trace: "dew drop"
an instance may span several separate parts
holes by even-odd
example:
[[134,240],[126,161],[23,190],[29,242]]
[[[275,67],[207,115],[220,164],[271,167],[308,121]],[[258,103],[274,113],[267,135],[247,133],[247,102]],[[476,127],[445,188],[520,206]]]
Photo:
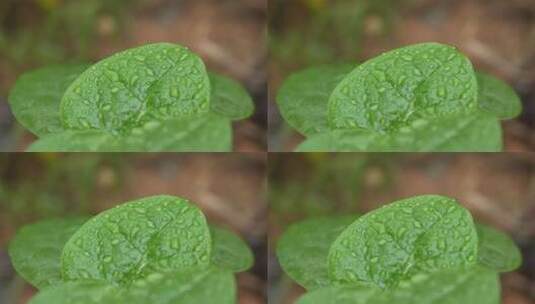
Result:
[[107,72],[106,70],[106,75],[113,81],[117,81],[119,80],[119,76],[118,73],[114,72],[115,71],[108,70]]

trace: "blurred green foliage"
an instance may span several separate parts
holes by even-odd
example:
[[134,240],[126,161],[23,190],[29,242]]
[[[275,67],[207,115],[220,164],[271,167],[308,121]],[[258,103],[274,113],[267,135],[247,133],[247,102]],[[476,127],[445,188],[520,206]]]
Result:
[[269,4],[270,51],[273,59],[284,70],[324,63],[354,60],[359,57],[364,36],[368,34],[383,36],[387,35],[391,28],[398,11],[400,2],[406,2],[411,0],[296,0],[292,1],[280,0],[271,0]]
[[122,185],[121,181],[125,170],[126,164],[119,154],[106,153],[100,154],[95,153],[50,154],[10,153],[1,155],[0,160],[0,220],[1,226],[15,228],[25,223],[41,218],[59,216],[67,214],[87,214],[91,211],[92,202],[103,187],[110,193],[118,191]]
[[396,159],[391,154],[371,153],[340,153],[336,154],[320,153],[305,153],[301,154],[278,154],[270,158],[268,199],[275,221],[282,225],[292,222],[298,219],[313,216],[336,214],[344,214],[358,211],[360,201],[366,191],[387,191],[392,185]]
[[128,12],[142,0],[28,0],[24,1],[14,0],[2,0],[0,4],[0,54],[10,70],[17,71],[22,68],[56,62],[87,60],[91,51],[94,47],[98,31],[106,31],[106,35],[117,36],[120,32]]

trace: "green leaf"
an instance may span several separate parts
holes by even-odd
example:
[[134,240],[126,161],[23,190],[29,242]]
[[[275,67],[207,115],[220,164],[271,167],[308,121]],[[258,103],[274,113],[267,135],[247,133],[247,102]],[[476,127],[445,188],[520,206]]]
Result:
[[327,106],[329,97],[334,89],[349,72],[355,68],[356,63],[339,64],[325,65],[313,67],[294,73],[285,80],[278,92],[276,99],[282,116],[288,124],[304,135],[308,136],[329,130],[327,119]]
[[230,123],[227,119],[213,115],[200,117],[182,118],[167,120],[162,122],[156,121],[147,122],[141,127],[132,129],[132,134],[124,137],[110,135],[103,131],[98,130],[78,131],[67,131],[46,136],[33,143],[27,150],[31,152],[137,152],[167,152],[208,151],[212,152],[221,151],[230,151],[232,147],[232,131]]
[[[296,303],[297,304],[381,304],[374,298],[378,292],[377,288],[337,285],[326,286],[326,287],[309,292],[300,297]],[[419,301],[418,304],[422,304]]]
[[328,108],[328,118],[331,128],[349,129],[362,128],[368,130],[386,133],[398,130],[409,125],[415,120],[431,117],[436,118],[466,115],[478,110],[478,90],[476,78],[470,61],[455,48],[435,43],[425,43],[405,47],[388,52],[365,62],[347,75],[334,90],[330,98]]
[[479,254],[478,256],[480,264],[492,270],[500,272],[508,272],[517,269],[522,263],[522,258],[520,250],[512,239],[506,234],[487,226],[480,224],[476,225],[479,238]]
[[254,258],[250,248],[240,237],[228,230],[213,226],[210,226],[213,245],[212,258],[212,264],[220,268],[235,272],[241,272],[250,268],[253,264]]
[[243,87],[241,84],[227,77],[213,73],[209,73],[209,76],[211,84],[211,108],[212,112],[232,120],[239,120],[244,119],[252,115],[254,110],[254,105],[250,95]]
[[496,273],[488,270],[476,268],[471,268],[463,271],[450,270],[429,275],[421,274],[414,276],[411,280],[403,282],[399,288],[384,291],[368,287],[332,286],[320,289],[306,294],[298,300],[297,304],[389,304],[393,303],[400,304],[456,304],[460,303],[481,304],[500,304],[500,289],[498,277]]
[[65,246],[62,255],[62,275],[65,280],[89,279],[104,280],[112,283],[127,284],[152,272],[180,270],[205,267],[209,266],[212,248],[210,233],[204,216],[198,208],[183,199],[171,196],[162,195],[144,198],[126,203],[105,211],[94,217],[84,224],[70,239]]
[[77,64],[75,65],[62,65],[45,67],[25,73],[19,78],[10,92],[9,99],[11,110],[18,122],[31,132],[38,136],[64,131],[59,116],[60,102],[63,95],[68,86],[85,70],[90,66],[86,64]]
[[93,65],[78,77],[67,89],[61,102],[61,120],[66,128],[75,130],[98,129],[114,134],[128,134],[132,128],[138,127],[148,121],[165,119],[175,117],[185,117],[208,112],[210,107],[210,82],[202,60],[189,50],[179,45],[167,43],[158,43],[139,47],[120,52]]
[[68,240],[88,218],[65,218],[63,219],[50,219],[27,225],[21,228],[10,243],[9,248],[9,253],[13,267],[24,279],[37,288],[41,289],[50,285],[61,283],[60,259],[63,248]]
[[128,303],[123,301],[123,290],[106,282],[85,280],[85,281],[68,282],[66,283],[49,287],[41,291],[29,301],[29,304],[105,304]]
[[27,150],[29,152],[110,152],[121,151],[120,142],[113,136],[99,130],[88,130],[86,131],[67,131],[47,135],[32,143]]
[[232,130],[230,121],[227,118],[219,117],[215,115],[206,115],[202,117],[183,118],[168,120],[164,122],[159,122],[155,121],[146,123],[143,127],[132,129],[132,135],[122,139],[121,144],[121,151],[133,151],[137,152],[150,151],[159,152],[163,151],[176,152],[200,152],[204,151],[217,152],[224,152],[232,150]]
[[327,266],[327,258],[330,246],[343,230],[359,216],[353,215],[348,216],[338,216],[315,218],[302,221],[295,224],[291,225],[281,237],[277,244],[277,256],[279,263],[288,276],[299,284],[307,289],[315,289],[329,285],[330,281]]
[[419,303],[426,304],[456,304],[460,303],[487,304],[500,304],[500,288],[498,275],[495,272],[480,268],[475,267],[464,270],[452,269],[429,275],[421,274],[414,276],[410,281],[402,283],[399,288],[390,293],[382,294],[379,297],[379,303],[384,303],[413,304],[417,298]]
[[332,280],[336,282],[373,284],[382,288],[396,286],[401,281],[421,272],[432,272],[450,268],[471,266],[477,264],[478,236],[470,213],[451,198],[434,195],[424,195],[397,201],[370,212],[358,219],[340,234],[331,247],[328,258],[329,273]]
[[479,104],[482,109],[497,116],[500,119],[510,119],[519,115],[522,111],[522,104],[520,99],[514,90],[506,83],[492,76],[485,73],[478,72],[476,73],[479,89]]
[[200,270],[187,270],[170,273],[150,273],[146,278],[133,282],[130,286],[121,288],[102,281],[82,281],[70,282],[45,289],[39,293],[31,300],[29,304],[126,304],[144,304],[148,303],[169,304],[185,304],[212,303],[217,298],[217,303],[228,304],[236,304],[236,290],[235,281],[231,272],[212,268]]
[[298,146],[297,151],[301,152],[350,151],[385,152],[466,152],[473,151],[484,152],[501,151],[503,147],[501,127],[498,120],[491,115],[477,115],[425,120],[423,119],[414,121],[411,126],[402,128],[390,134],[384,134],[361,130],[337,130],[312,136]]
[[196,270],[165,274],[151,274],[146,279],[135,282],[131,287],[124,303],[139,304],[153,303],[164,304],[186,304],[209,303],[236,304],[236,290],[235,281],[232,272],[222,270],[213,268],[210,268],[202,271]]

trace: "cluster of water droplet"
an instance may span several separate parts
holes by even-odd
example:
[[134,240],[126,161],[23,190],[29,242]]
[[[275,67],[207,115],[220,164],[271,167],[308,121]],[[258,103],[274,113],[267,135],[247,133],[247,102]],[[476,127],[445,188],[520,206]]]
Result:
[[331,127],[337,129],[366,129],[374,132],[385,133],[393,132],[410,126],[413,121],[424,118],[443,117],[472,113],[477,109],[477,84],[474,71],[468,59],[452,47],[433,43],[409,46],[385,53],[362,64],[344,78],[333,92],[330,98],[328,119]]

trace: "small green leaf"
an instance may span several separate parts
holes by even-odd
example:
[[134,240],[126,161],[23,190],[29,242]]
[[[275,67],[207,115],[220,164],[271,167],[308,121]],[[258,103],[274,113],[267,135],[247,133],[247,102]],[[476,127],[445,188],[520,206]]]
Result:
[[181,118],[162,121],[153,121],[145,123],[142,127],[134,128],[131,135],[123,137],[110,135],[103,131],[98,130],[76,131],[67,131],[46,136],[36,141],[28,148],[29,152],[120,152],[166,152],[209,151],[213,152],[222,151],[230,151],[232,147],[232,131],[230,123],[227,119],[213,115],[203,116],[204,117]]
[[511,238],[506,234],[487,226],[480,224],[476,225],[479,238],[479,262],[484,266],[492,270],[500,272],[508,272],[517,269],[522,263],[522,257],[519,249]]
[[63,248],[68,239],[80,228],[87,218],[65,218],[63,219],[53,219],[45,220],[25,226],[19,230],[9,245],[9,253],[13,266],[16,270],[24,279],[37,288],[41,289],[50,285],[61,283],[60,259]]
[[154,121],[146,123],[141,127],[133,129],[131,135],[121,139],[121,151],[127,151],[138,152],[149,151],[160,152],[164,151],[173,152],[200,152],[204,151],[217,152],[224,152],[232,150],[232,130],[230,121],[226,118],[220,117],[216,115],[206,115],[201,117],[182,118],[167,120],[163,122]]
[[497,273],[488,270],[477,268],[471,268],[463,271],[455,270],[449,270],[428,275],[421,274],[414,276],[411,280],[403,282],[400,287],[390,290],[383,291],[376,288],[352,286],[332,286],[320,289],[306,294],[298,300],[297,304],[413,304],[456,304],[460,303],[481,304],[500,304],[500,288]]
[[232,272],[213,268],[204,270],[198,270],[182,271],[177,273],[161,274],[151,274],[145,279],[135,282],[131,287],[124,303],[139,304],[153,303],[162,304],[186,304],[209,303],[236,304],[236,290],[235,281]]
[[[305,294],[299,298],[296,304],[382,304],[375,299],[379,289],[375,288],[354,286],[332,285],[320,289],[314,290]],[[422,304],[419,301],[418,304]]]
[[326,286],[330,283],[327,266],[327,258],[330,246],[343,230],[357,218],[356,214],[347,216],[339,216],[315,218],[299,222],[290,226],[281,237],[277,245],[277,256],[279,263],[288,276],[307,289],[315,289]]
[[29,304],[105,304],[128,303],[123,301],[123,296],[124,290],[105,282],[85,280],[83,281],[69,282],[49,287],[41,291],[29,301]]
[[150,273],[146,278],[133,282],[130,286],[121,288],[102,281],[83,281],[70,282],[45,289],[32,298],[29,304],[144,304],[148,303],[169,304],[185,304],[212,303],[217,298],[217,303],[232,304],[236,303],[236,290],[235,281],[231,272],[212,268],[201,270],[187,270],[170,273]]
[[304,135],[308,136],[329,130],[327,119],[327,106],[329,97],[334,89],[350,71],[354,69],[357,64],[351,63],[325,65],[308,68],[293,74],[286,79],[282,85],[277,95],[276,99],[282,116],[288,124]]
[[424,195],[397,201],[370,212],[358,219],[340,234],[331,247],[328,258],[329,275],[334,282],[357,284],[374,284],[382,288],[397,286],[399,282],[424,271],[428,273],[456,267],[460,268],[475,265],[477,261],[478,239],[476,230],[470,213],[453,199],[435,195]]
[[113,55],[93,65],[78,77],[67,89],[62,99],[60,109],[61,120],[66,128],[78,130],[99,129],[114,134],[128,134],[132,128],[139,127],[148,121],[179,117],[185,117],[208,112],[210,107],[210,82],[202,60],[189,50],[179,45],[167,43],[157,43],[130,49]]
[[70,84],[85,70],[90,66],[86,64],[77,64],[75,65],[62,65],[45,67],[25,73],[19,78],[10,92],[9,99],[11,110],[19,123],[36,135],[39,136],[64,131],[59,116],[60,102],[63,95]]
[[476,73],[479,89],[479,103],[481,108],[486,111],[495,115],[500,119],[510,119],[519,115],[522,111],[522,104],[520,99],[514,90],[506,83],[490,75],[479,72]]
[[208,267],[212,251],[210,232],[204,216],[199,209],[185,200],[180,198],[162,195],[135,200],[105,211],[94,217],[84,224],[70,239],[64,247],[61,261],[62,265],[62,275],[65,280],[94,279],[107,281],[112,283],[127,284],[152,272],[180,270]]
[[245,90],[241,84],[227,77],[213,73],[209,73],[211,85],[211,108],[212,112],[232,120],[240,120],[249,117],[254,112],[254,105],[249,93]]
[[385,133],[389,133],[410,125],[413,121],[427,117],[439,118],[471,114],[478,110],[478,90],[476,78],[470,61],[455,48],[435,43],[425,43],[405,47],[388,52],[365,62],[347,75],[334,90],[330,98],[328,108],[328,118],[330,127],[340,129],[353,129],[358,128]]
[[27,150],[29,152],[110,152],[121,151],[120,142],[113,136],[99,130],[88,130],[86,131],[67,131],[47,135],[32,143]]
[[477,115],[425,120],[423,119],[412,122],[411,126],[402,128],[390,134],[384,134],[361,130],[337,130],[312,136],[298,146],[297,151],[301,152],[312,151],[320,152],[333,151],[341,152],[348,151],[389,152],[453,152],[486,151],[490,152],[501,151],[503,147],[501,127],[498,120],[491,115]]
[[212,256],[212,264],[220,268],[235,272],[241,272],[247,270],[253,265],[254,259],[253,254],[248,246],[240,237],[228,230],[213,226],[210,226],[213,245]]

